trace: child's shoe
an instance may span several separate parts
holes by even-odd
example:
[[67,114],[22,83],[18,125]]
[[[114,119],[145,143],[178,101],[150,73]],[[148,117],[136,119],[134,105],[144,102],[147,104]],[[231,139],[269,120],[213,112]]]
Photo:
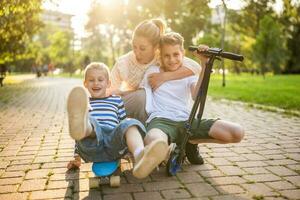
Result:
[[198,145],[196,144],[192,144],[188,142],[187,143],[185,147],[186,155],[186,156],[188,160],[191,164],[201,165],[204,164],[204,161],[202,157],[199,152]]
[[81,87],[76,87],[71,90],[71,91],[68,97],[67,102],[67,108],[69,124],[69,132],[71,137],[75,140],[80,140],[87,136],[90,131],[91,133],[91,126],[88,120],[88,109],[89,111],[88,102],[88,97],[86,91]]
[[136,163],[133,169],[133,175],[137,178],[144,178],[146,177],[165,159],[168,153],[168,147],[167,143],[162,140],[156,140],[144,148],[144,150],[140,153],[141,155],[136,161]]

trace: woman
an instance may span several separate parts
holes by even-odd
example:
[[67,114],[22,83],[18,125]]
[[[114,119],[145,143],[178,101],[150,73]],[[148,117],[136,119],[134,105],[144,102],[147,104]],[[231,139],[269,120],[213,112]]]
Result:
[[[117,60],[111,72],[111,76],[112,86],[111,93],[121,95],[124,101],[128,116],[140,120],[143,124],[148,117],[145,108],[145,93],[143,89],[138,89],[139,85],[143,78],[145,72],[149,66],[158,64],[158,52],[160,37],[165,33],[165,26],[162,20],[158,19],[153,19],[149,20],[146,20],[142,22],[135,28],[132,39],[132,46],[133,50],[117,59]],[[149,82],[153,90],[154,90],[166,81],[171,80],[179,79],[199,73],[201,68],[197,62],[185,57],[183,61],[183,65],[182,69],[175,72],[168,72],[151,74],[149,77]]]

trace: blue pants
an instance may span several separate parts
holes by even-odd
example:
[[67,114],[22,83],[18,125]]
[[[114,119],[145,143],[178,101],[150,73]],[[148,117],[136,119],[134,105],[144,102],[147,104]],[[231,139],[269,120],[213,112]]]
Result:
[[127,153],[128,153],[128,148],[126,143],[125,134],[129,127],[133,126],[137,126],[138,129],[143,139],[146,133],[146,130],[142,123],[135,119],[128,118],[122,121],[113,129],[109,127],[104,126],[100,126],[94,118],[90,117],[90,121],[93,127],[96,137],[92,138],[93,137],[87,137],[77,142],[78,153],[82,159],[86,162],[98,162],[111,161],[119,159]]

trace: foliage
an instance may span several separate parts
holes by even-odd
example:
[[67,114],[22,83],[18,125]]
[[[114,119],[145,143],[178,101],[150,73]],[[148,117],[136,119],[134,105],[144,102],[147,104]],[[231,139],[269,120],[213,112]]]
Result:
[[265,15],[269,15],[274,16],[275,14],[273,9],[272,6],[275,2],[275,0],[258,0],[260,1],[254,0],[245,0],[246,4],[246,5],[242,10],[241,14],[239,15],[242,17],[238,17],[234,19],[239,25],[239,30],[243,33],[249,36],[254,37],[259,33],[260,29],[260,21]]
[[300,14],[299,16],[300,10],[300,2],[296,3],[293,5],[291,0],[285,0],[283,1],[284,5],[284,9],[282,14],[280,17],[280,21],[285,25],[284,27],[284,31],[288,39],[287,40],[287,45],[289,53],[290,56],[288,57],[284,71],[287,73],[300,73],[300,64],[299,47],[298,47],[300,43]]
[[270,16],[266,15],[260,22],[260,31],[257,36],[256,41],[253,47],[254,52],[254,61],[258,63],[262,74],[264,75],[270,68],[277,74],[281,72],[281,66],[285,60],[286,54],[285,40],[282,36],[282,28],[280,24],[273,20]]
[[[136,25],[144,19],[157,18],[163,18],[169,24],[171,29],[180,33],[184,36],[186,46],[190,45],[194,36],[201,30],[204,29],[205,22],[209,21],[210,11],[207,0],[195,1],[190,0],[180,1],[156,0],[152,1],[144,0],[133,0],[125,4],[123,0],[115,0],[110,1],[110,5],[101,4],[101,2],[94,1],[89,12],[89,20],[86,26],[86,29],[91,32],[90,41],[93,41],[93,37],[100,35],[107,42],[102,42],[98,39],[97,43],[99,48],[103,51],[108,50],[111,55],[110,63],[114,62],[115,58],[126,52],[130,49],[130,43],[132,31]],[[88,45],[93,49],[93,44]]]
[[6,63],[14,61],[19,58],[23,58],[26,50],[26,44],[42,25],[39,19],[39,14],[41,10],[41,0],[21,0],[23,1],[15,0],[1,0],[0,3],[0,45],[0,63]]
[[70,67],[66,70],[72,73],[73,69],[73,62],[72,64],[73,51],[71,42],[73,37],[71,32],[63,31],[58,31],[48,37],[51,44],[48,48],[49,57],[50,57],[52,63],[56,66],[61,67],[66,67],[64,66]]

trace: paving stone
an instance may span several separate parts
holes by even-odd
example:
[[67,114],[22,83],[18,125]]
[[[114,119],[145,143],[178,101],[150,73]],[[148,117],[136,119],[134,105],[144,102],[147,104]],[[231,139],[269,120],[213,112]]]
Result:
[[300,199],[300,189],[295,189],[297,190],[288,190],[280,191],[280,192],[283,196],[288,198],[291,199]]
[[1,178],[9,178],[20,177],[24,177],[25,173],[24,171],[14,171],[12,172],[4,172],[1,176]]
[[283,178],[287,180],[290,182],[295,185],[295,186],[300,187],[300,176],[288,176]]
[[266,167],[266,169],[279,176],[284,176],[297,175],[297,173],[283,166],[273,166],[269,167]]
[[27,200],[27,199],[29,195],[28,193],[11,193],[7,194],[0,194],[0,199],[3,200]]
[[73,193],[73,198],[69,199],[72,200],[82,200],[80,199],[89,200],[102,200],[102,195],[101,191],[93,189],[92,188],[89,192],[85,191],[86,192]]
[[17,191],[17,185],[1,185],[0,188],[0,194],[3,193],[12,193]]
[[205,181],[204,180],[198,173],[194,172],[179,172],[181,173],[177,173],[177,176],[180,181],[180,182],[185,183],[201,182]]
[[25,179],[32,179],[47,178],[52,174],[51,169],[38,169],[36,170],[32,170],[28,171],[25,177]]
[[263,167],[268,165],[266,162],[268,161],[248,161],[246,162],[236,162],[237,165],[242,168],[247,167]]
[[102,194],[108,194],[123,193],[136,192],[140,192],[144,191],[142,186],[139,184],[122,184],[121,187],[117,188],[111,188],[111,187],[107,185],[102,187],[103,188],[102,192],[104,193]]
[[143,183],[143,187],[144,187],[146,191],[156,191],[170,189],[174,189],[181,188],[182,186],[179,182],[175,181],[169,181],[167,182],[155,182]]
[[21,177],[18,177],[14,178],[0,178],[0,185],[11,185],[20,184],[22,182],[23,178]]
[[242,194],[237,195],[235,194],[228,194],[230,195],[226,194],[228,195],[220,195],[211,197],[212,200],[253,200],[253,198],[251,196]]
[[237,175],[244,175],[247,173],[241,169],[241,168],[233,166],[219,166],[218,168],[226,175],[232,176]]
[[242,177],[250,181],[260,182],[275,181],[282,180],[282,178],[273,174],[260,174],[256,175],[246,175]]
[[268,196],[276,194],[273,189],[269,187],[262,183],[255,183],[251,184],[242,184],[241,186],[247,190],[247,192],[249,192],[252,196],[255,195],[264,195],[262,196],[268,195]]
[[9,161],[4,161],[6,160],[0,162],[0,169],[6,169],[7,167],[10,163]]
[[199,172],[202,176],[206,178],[215,177],[221,177],[225,175],[225,174],[220,171],[221,170],[215,169],[217,170],[211,170],[201,171]]
[[216,189],[222,194],[235,194],[244,193],[245,191],[241,186],[237,185],[219,185],[221,186],[217,186]]
[[229,176],[224,176],[222,177],[218,177],[210,178],[206,179],[207,181],[213,185],[226,185],[237,184],[246,183],[246,180],[240,177],[236,176],[232,176],[228,177]]
[[296,164],[299,162],[289,159],[282,159],[278,160],[264,161],[269,165],[273,166],[280,165],[285,165]]
[[6,171],[26,171],[30,169],[32,170],[37,169],[39,169],[40,165],[36,164],[30,165],[32,164],[29,164],[25,165],[12,165],[7,168],[6,167]]
[[292,184],[286,181],[275,181],[273,182],[265,182],[266,185],[276,190],[281,190],[294,189],[297,187]]
[[48,186],[47,184],[47,189],[59,189],[71,187],[75,187],[72,185],[74,185],[72,181],[68,181],[63,180],[59,181],[49,181]]
[[38,191],[33,191],[31,194],[30,198],[34,200],[37,199],[52,199],[61,198],[72,197],[72,192],[69,188],[68,190],[62,189],[58,189],[54,190]]
[[229,161],[223,158],[209,158],[205,159],[210,163],[214,163],[212,164],[220,166],[225,165],[231,165],[233,164]]
[[132,194],[126,193],[119,193],[121,194],[116,194],[104,195],[103,198],[105,200],[121,200],[119,199],[126,200],[131,200],[133,199],[131,195]]
[[183,189],[175,189],[171,190],[164,190],[161,192],[162,194],[165,198],[166,199],[174,199],[189,198],[191,197],[191,194],[187,191]]
[[250,174],[265,174],[269,172],[264,168],[262,167],[252,167],[250,168],[243,168],[244,170]]
[[159,200],[163,199],[163,198],[159,192],[138,192],[137,194],[137,192],[132,195],[134,195],[134,199],[137,200]]
[[84,191],[88,191],[89,189],[89,179],[80,179],[77,181],[78,180],[74,181],[73,180],[74,190],[75,192]]
[[32,180],[27,180],[23,181],[18,191],[21,192],[26,192],[33,191],[42,190],[44,189],[46,185],[46,181],[48,180],[44,179],[30,179]]
[[217,190],[215,188],[210,185],[206,183],[194,183],[190,184],[186,184],[186,187],[190,192],[193,196],[200,197],[211,196],[219,194]]

